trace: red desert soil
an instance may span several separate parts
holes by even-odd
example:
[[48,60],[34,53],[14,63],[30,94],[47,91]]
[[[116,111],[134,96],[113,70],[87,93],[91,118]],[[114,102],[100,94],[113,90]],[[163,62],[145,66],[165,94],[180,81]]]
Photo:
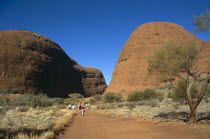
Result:
[[150,122],[146,122],[138,121],[133,119],[125,118],[120,118],[103,115],[102,115],[89,111],[85,113],[85,116],[82,116],[78,111],[74,118],[73,123],[70,124],[70,127],[67,128],[63,135],[59,135],[58,139],[155,139],[153,138],[170,139],[205,139],[210,138],[210,128],[198,128],[186,126],[164,123],[157,124]]

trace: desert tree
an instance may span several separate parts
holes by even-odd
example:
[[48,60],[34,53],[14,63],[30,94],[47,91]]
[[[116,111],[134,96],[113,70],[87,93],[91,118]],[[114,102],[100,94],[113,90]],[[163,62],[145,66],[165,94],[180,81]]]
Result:
[[207,9],[205,12],[201,13],[201,14],[200,16],[194,15],[193,16],[193,24],[195,27],[195,32],[206,32],[210,31],[210,13]]
[[[196,110],[199,104],[203,98],[205,94],[206,89],[210,81],[210,76],[206,75],[200,71],[198,64],[198,60],[201,59],[200,54],[203,49],[198,47],[194,41],[188,41],[184,42],[170,42],[155,51],[154,56],[153,56],[149,59],[148,60],[148,69],[149,73],[155,73],[159,76],[161,77],[165,77],[164,79],[177,77],[186,82],[187,87],[186,88],[186,98],[188,102],[190,109],[190,118],[188,122],[191,123],[195,123],[196,119]],[[194,99],[193,98],[191,92],[192,86],[196,83],[194,82],[198,82],[200,77],[205,77],[205,79],[203,83],[202,84],[202,88],[199,92],[198,96]]]

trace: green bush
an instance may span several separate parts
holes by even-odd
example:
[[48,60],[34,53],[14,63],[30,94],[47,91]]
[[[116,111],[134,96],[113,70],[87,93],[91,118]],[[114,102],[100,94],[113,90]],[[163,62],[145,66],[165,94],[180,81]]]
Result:
[[64,104],[64,99],[62,98],[51,98],[53,104]]
[[161,90],[166,89],[170,90],[174,88],[176,86],[173,84],[166,84],[163,86],[155,88]]
[[103,99],[101,95],[98,94],[93,97],[96,103],[97,101],[98,103]]
[[209,97],[210,93],[210,85],[209,85],[206,90],[206,95],[208,95]]
[[76,93],[72,93],[74,94],[69,94],[69,98],[65,99],[64,102],[66,104],[75,104],[82,101],[84,97],[85,96],[81,96],[83,95]]
[[91,98],[90,101],[89,99],[90,104],[95,104],[95,100]]
[[159,97],[160,96],[156,91],[155,89],[145,89],[143,93],[143,96],[144,100],[151,99],[155,99]]
[[0,106],[7,106],[9,103],[9,99],[6,97],[4,97],[0,99]]
[[32,95],[34,94],[27,94],[23,96],[22,101],[23,105],[25,103],[27,106],[32,107],[44,107],[51,106],[52,104],[52,100],[51,100],[44,94]]
[[[172,98],[174,100],[186,99],[187,96],[186,91],[187,85],[185,81],[183,80],[179,80],[177,84],[173,90],[174,91],[170,92],[169,91],[168,98]],[[196,85],[194,84],[191,89],[191,91],[190,89],[191,95],[193,99],[197,97],[198,97],[199,93],[199,91]]]
[[84,104],[89,104],[89,101],[85,101]]
[[120,92],[116,94],[115,97],[115,101],[118,102],[122,102],[123,100],[122,94]]
[[109,92],[105,94],[104,97],[104,101],[108,103],[111,103],[115,101],[116,99],[115,93]]
[[142,96],[143,92],[141,91],[136,91],[132,92],[132,93],[128,95],[127,100],[129,102],[135,101],[139,101],[144,100],[142,98],[143,94]]
[[150,99],[158,99],[162,97],[159,93],[157,93],[155,89],[146,89],[143,91],[135,91],[132,93],[128,95],[127,100],[128,102],[137,101],[145,100]]
[[5,89],[7,90],[4,90],[0,93],[4,95],[15,94],[23,94],[25,92],[21,90]]
[[7,99],[7,106],[21,106],[36,107],[44,107],[51,106],[53,104],[52,100],[48,98],[45,94],[36,94],[38,95],[30,94],[25,94],[23,95],[22,95],[16,98],[12,99]]

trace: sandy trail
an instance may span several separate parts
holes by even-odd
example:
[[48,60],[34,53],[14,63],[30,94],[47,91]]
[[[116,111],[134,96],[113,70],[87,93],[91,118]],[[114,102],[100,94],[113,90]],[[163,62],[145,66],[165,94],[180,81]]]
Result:
[[125,118],[120,118],[103,115],[98,114],[94,112],[87,111],[86,113],[85,111],[85,116],[82,116],[78,111],[74,118],[73,123],[71,123],[70,127],[66,128],[66,130],[63,135],[59,135],[58,139],[160,139],[199,139],[205,139],[210,138],[210,128],[204,129],[206,128],[199,129],[197,128],[178,126],[170,124],[154,124],[156,123],[138,121],[133,119]]

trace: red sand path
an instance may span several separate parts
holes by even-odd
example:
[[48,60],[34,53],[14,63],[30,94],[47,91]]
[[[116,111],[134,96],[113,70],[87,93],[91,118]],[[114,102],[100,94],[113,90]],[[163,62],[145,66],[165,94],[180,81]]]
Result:
[[98,114],[93,112],[87,111],[83,117],[78,111],[74,118],[73,123],[70,124],[70,128],[69,126],[64,133],[64,134],[59,136],[58,139],[210,139],[210,128],[201,128],[201,129],[190,127],[183,126],[179,126],[171,124],[163,123],[165,124],[154,124],[156,123],[138,121],[133,119],[125,118],[120,118],[103,115]]

